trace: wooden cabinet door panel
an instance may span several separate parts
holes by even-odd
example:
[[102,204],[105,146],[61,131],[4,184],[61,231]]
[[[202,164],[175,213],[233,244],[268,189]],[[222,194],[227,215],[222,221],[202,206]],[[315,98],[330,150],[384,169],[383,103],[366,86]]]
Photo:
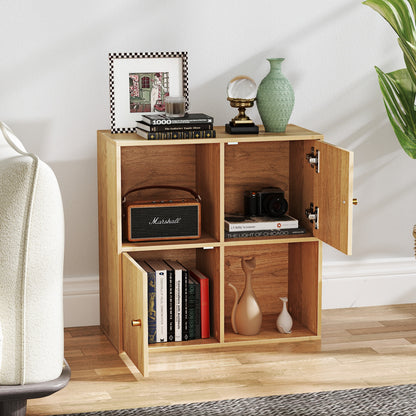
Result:
[[[124,350],[143,376],[147,377],[149,372],[148,367],[149,363],[148,354],[148,340],[147,285],[147,274],[136,262],[132,257],[125,253],[122,256],[123,294],[123,340]],[[140,322],[140,326],[136,325]]]
[[353,198],[352,194],[353,182],[353,153],[322,141],[315,141],[314,146],[315,152],[319,150],[319,173],[314,172],[314,181],[313,202],[315,206],[319,207],[319,228],[313,230],[314,236],[326,243],[346,254],[350,255],[352,251],[352,216]]

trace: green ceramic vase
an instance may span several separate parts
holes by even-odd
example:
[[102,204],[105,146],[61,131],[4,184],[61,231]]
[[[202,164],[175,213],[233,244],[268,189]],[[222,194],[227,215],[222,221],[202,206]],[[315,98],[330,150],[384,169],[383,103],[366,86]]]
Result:
[[294,92],[292,87],[286,77],[281,73],[281,65],[285,58],[270,58],[270,71],[267,75],[261,82],[258,88],[256,100],[259,113],[266,131],[267,132],[284,132],[294,107]]

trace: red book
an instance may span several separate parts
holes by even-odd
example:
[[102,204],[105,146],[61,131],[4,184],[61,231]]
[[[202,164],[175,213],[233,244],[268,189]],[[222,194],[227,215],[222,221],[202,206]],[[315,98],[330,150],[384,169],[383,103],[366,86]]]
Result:
[[193,269],[190,272],[192,277],[198,282],[200,286],[201,312],[201,338],[210,338],[210,325],[209,302],[209,278],[197,270]]

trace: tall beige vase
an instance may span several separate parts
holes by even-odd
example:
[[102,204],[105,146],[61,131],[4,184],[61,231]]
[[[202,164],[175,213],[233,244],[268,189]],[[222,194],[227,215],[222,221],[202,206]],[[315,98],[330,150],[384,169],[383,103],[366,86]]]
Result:
[[231,318],[232,328],[235,333],[243,335],[255,335],[259,333],[262,325],[262,313],[254,292],[252,285],[252,274],[256,266],[256,262],[255,257],[251,257],[247,258],[242,258],[241,263],[245,276],[245,286],[240,298],[237,289],[231,283],[227,284],[234,290],[235,298]]

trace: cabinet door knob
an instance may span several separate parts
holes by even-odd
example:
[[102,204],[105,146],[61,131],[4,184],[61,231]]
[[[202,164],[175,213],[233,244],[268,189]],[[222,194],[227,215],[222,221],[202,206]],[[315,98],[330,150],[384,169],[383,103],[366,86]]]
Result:
[[358,199],[357,198],[353,198],[353,205],[358,205]]
[[141,327],[142,324],[141,319],[135,319],[137,320],[132,320],[131,323],[131,325],[135,327],[136,326]]

